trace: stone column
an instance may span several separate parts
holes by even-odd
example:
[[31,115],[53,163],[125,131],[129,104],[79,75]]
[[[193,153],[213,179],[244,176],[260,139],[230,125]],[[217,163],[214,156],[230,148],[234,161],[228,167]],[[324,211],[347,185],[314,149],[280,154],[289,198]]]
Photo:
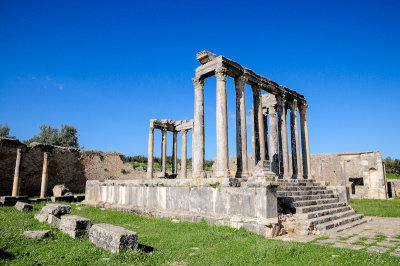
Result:
[[48,181],[48,158],[49,154],[48,152],[44,152],[44,157],[42,173],[41,190],[40,194],[40,198],[45,198],[46,196],[47,187]]
[[183,130],[182,133],[182,147],[181,164],[181,178],[187,178],[187,130]]
[[258,110],[260,106],[261,99],[260,98],[261,91],[259,87],[255,85],[256,86],[252,86],[253,96],[253,113],[252,115],[253,127],[254,145],[254,156],[253,161],[254,159],[254,166],[255,164],[256,166],[260,159],[260,139],[259,132],[260,134],[259,126],[259,122],[258,115],[259,111]]
[[264,115],[263,113],[263,122],[264,134],[265,156],[265,160],[270,160],[269,151],[268,131],[268,114]]
[[172,161],[172,174],[177,174],[177,137],[178,133],[179,132],[175,131],[173,133],[173,144]]
[[153,165],[154,147],[154,128],[150,127],[149,131],[148,148],[148,158],[147,173],[147,177],[148,179],[152,179],[153,177]]
[[245,76],[241,76],[235,79],[236,99],[236,138],[237,160],[237,169],[236,176],[237,178],[242,177],[248,177],[248,171],[247,148],[247,133],[246,116],[245,93],[245,85],[247,80]]
[[268,111],[269,121],[269,122],[270,152],[271,169],[277,176],[279,173],[279,169],[278,140],[277,129],[276,112],[276,108],[275,106],[271,106]]
[[21,161],[21,148],[18,148],[17,151],[16,163],[15,170],[13,185],[12,194],[13,197],[19,196],[20,183],[19,182],[20,167]]
[[300,151],[300,146],[299,137],[298,126],[297,105],[297,100],[293,100],[289,105],[290,105],[290,119],[291,139],[292,161],[293,174],[292,177],[294,179],[299,178],[303,178],[301,162]]
[[308,105],[304,104],[299,105],[300,117],[301,134],[302,146],[302,150],[303,168],[303,172],[304,178],[308,178],[311,177],[311,163],[310,152],[309,141],[308,128],[307,115],[307,111]]
[[161,161],[162,166],[161,167],[162,177],[164,177],[166,176],[166,172],[167,156],[167,129],[162,128],[162,156]]
[[260,85],[258,85],[256,90],[258,90],[259,99],[257,101],[257,108],[254,110],[257,110],[257,114],[259,135],[259,146],[260,152],[259,150],[260,156],[260,160],[262,161],[266,160],[266,156],[265,158],[266,153],[265,142],[264,123],[264,117],[262,107],[261,92],[262,90]]
[[279,141],[279,149],[280,171],[280,177],[286,179],[290,178],[289,169],[289,160],[288,141],[287,126],[287,122],[286,115],[287,117],[286,104],[286,97],[282,95],[283,96],[277,96],[277,100],[278,104],[277,106],[278,112],[278,119]]
[[254,168],[256,164],[256,150],[255,133],[255,126],[253,110],[249,110],[250,115],[252,120],[252,139],[251,137],[252,143],[252,154],[253,170],[254,172]]
[[205,149],[204,126],[204,80],[197,78],[193,78],[193,82],[195,90],[194,113],[194,122],[192,138],[192,174],[193,178],[204,177]]
[[227,99],[226,84],[227,72],[226,68],[220,67],[215,70],[217,82],[216,97],[216,130],[217,132],[216,137],[217,147],[216,168],[215,177],[229,177],[229,166],[228,143],[228,131],[227,108]]

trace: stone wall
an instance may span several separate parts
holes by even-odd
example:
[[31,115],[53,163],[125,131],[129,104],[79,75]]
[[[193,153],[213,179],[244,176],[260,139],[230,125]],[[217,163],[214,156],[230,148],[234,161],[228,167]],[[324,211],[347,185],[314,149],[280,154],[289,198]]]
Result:
[[247,187],[232,187],[228,178],[207,178],[205,179],[154,179],[132,180],[91,180],[87,182],[85,203],[91,205],[124,211],[161,217],[178,218],[182,220],[197,221],[204,219],[211,224],[231,226],[237,228],[243,227],[265,236],[271,236],[273,227],[278,225],[276,191],[278,185],[260,180]]
[[122,162],[123,154],[114,152],[105,152],[89,150],[83,150],[33,143],[29,146],[22,144],[19,140],[11,138],[0,138],[0,196],[11,195],[15,166],[17,148],[22,148],[20,179],[20,195],[39,196],[43,163],[44,152],[50,152],[48,168],[48,188],[47,195],[52,195],[51,190],[56,184],[65,184],[74,193],[83,193],[85,189],[86,180],[99,179],[126,179],[145,178],[146,172],[135,170],[130,164]]
[[375,152],[342,153],[332,154],[311,154],[311,175],[313,179],[323,181],[329,181],[331,185],[340,186],[350,186],[351,197],[357,198],[386,199],[387,197],[387,183],[385,169],[380,151]]

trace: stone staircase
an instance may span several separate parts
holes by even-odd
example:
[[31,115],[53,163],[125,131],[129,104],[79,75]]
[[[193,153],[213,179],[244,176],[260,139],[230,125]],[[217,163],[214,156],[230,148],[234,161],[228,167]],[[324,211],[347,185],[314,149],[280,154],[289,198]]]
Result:
[[356,214],[354,210],[345,201],[340,201],[338,195],[335,194],[334,191],[327,188],[328,182],[325,181],[319,182],[312,180],[302,180],[292,179],[290,180],[278,180],[279,187],[277,191],[278,203],[278,212],[281,214],[293,214],[295,229],[295,233],[303,235],[310,234],[328,234],[342,231],[366,222],[363,214]]

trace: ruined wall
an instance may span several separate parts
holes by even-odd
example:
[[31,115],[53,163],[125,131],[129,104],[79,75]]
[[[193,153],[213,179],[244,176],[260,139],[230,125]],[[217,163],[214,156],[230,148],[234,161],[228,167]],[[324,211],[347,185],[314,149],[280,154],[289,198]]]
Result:
[[44,152],[50,152],[48,168],[48,188],[47,195],[52,195],[51,190],[56,184],[65,184],[74,193],[83,193],[85,189],[86,180],[98,179],[136,179],[145,177],[145,172],[136,170],[130,164],[122,162],[123,154],[112,152],[105,152],[89,150],[83,150],[33,143],[29,146],[22,144],[19,140],[10,138],[0,138],[0,196],[7,195],[11,195],[15,167],[16,153],[18,147],[22,148],[20,179],[20,195],[38,196],[40,192],[41,178]]
[[375,152],[344,153],[330,154],[311,154],[311,175],[313,179],[327,181],[336,186],[351,186],[351,196],[357,198],[364,198],[387,199],[387,183],[383,160],[380,151]]

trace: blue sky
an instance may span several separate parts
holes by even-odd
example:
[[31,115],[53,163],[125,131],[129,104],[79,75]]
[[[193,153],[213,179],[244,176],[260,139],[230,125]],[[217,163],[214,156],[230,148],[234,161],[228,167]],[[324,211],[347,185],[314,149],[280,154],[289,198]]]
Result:
[[[380,150],[383,155],[400,158],[399,124],[400,74],[400,1],[392,1],[154,1],[14,1],[2,0],[0,4],[0,123],[8,123],[12,134],[22,140],[29,138],[38,133],[40,124],[46,123],[58,127],[62,124],[71,124],[78,128],[80,135],[80,144],[89,149],[123,152],[127,155],[146,154],[149,118],[189,119],[193,117],[194,88],[191,79],[199,63],[194,56],[198,51],[207,50],[234,60],[279,83],[304,94],[310,106],[308,112],[311,153],[326,153]],[[215,77],[205,80],[206,159],[215,158]],[[228,79],[229,153],[235,155],[235,99],[233,79]],[[155,156],[160,154],[160,132],[155,133]],[[246,87],[247,110],[252,108],[251,87]],[[168,154],[171,154],[172,135],[168,135]]]

